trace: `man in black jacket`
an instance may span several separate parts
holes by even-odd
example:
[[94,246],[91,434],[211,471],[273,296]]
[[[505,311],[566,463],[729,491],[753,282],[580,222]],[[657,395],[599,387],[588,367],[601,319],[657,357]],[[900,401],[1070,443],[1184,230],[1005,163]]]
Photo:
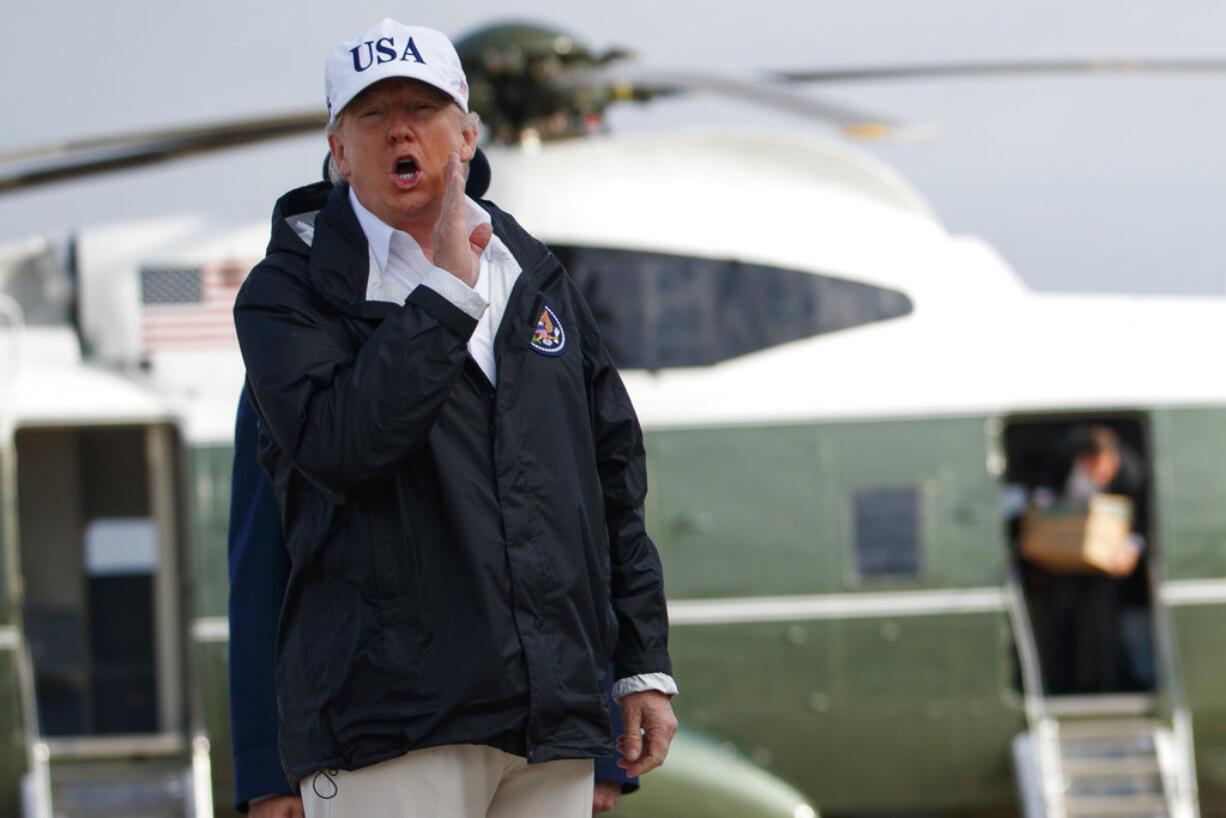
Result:
[[[303,818],[302,799],[286,779],[277,754],[278,723],[275,694],[273,662],[277,620],[290,569],[276,499],[266,475],[259,468],[256,455],[259,440],[257,415],[244,391],[237,411],[229,529],[230,621],[229,657],[231,726],[236,808],[257,818]],[[614,808],[621,795],[639,789],[638,778],[628,777],[612,757],[595,759],[594,814]],[[615,707],[611,712],[613,735],[619,735],[623,728]]]
[[465,199],[462,167],[476,148],[476,122],[467,111],[467,85],[452,45],[439,33],[386,20],[332,52],[326,71],[330,146],[341,183],[314,185],[288,193],[276,206],[268,257],[250,275],[236,303],[235,318],[251,390],[268,443],[259,454],[281,506],[291,567],[278,634],[277,679],[282,764],[303,793],[307,815],[456,815],[460,816],[583,815],[592,810],[591,758],[610,755],[605,669],[611,658],[626,734],[620,743],[630,775],[645,773],[662,761],[677,725],[668,698],[675,692],[667,652],[667,621],[658,555],[644,529],[642,507],[646,487],[641,432],[586,304],[556,259],[501,210]]

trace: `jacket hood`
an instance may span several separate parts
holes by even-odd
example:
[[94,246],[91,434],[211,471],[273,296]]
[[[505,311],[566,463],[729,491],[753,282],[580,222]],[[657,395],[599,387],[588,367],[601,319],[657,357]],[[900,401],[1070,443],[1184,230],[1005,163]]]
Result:
[[268,254],[269,259],[284,254],[300,258],[306,265],[307,278],[312,288],[332,302],[336,307],[350,314],[366,313],[365,286],[369,271],[366,239],[348,201],[348,185],[322,181],[292,190],[280,198],[274,208]]

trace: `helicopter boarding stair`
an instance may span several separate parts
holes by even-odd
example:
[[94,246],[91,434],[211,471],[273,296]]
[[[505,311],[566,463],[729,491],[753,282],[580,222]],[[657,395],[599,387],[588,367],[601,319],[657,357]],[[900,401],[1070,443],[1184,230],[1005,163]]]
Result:
[[200,731],[192,738],[180,733],[62,739],[43,736],[33,695],[32,664],[28,645],[23,646],[18,672],[21,676],[23,718],[28,727],[26,735],[27,772],[22,780],[22,818],[212,818],[213,814],[210,744]]
[[[1159,681],[1158,693],[1049,696],[1044,693],[1039,657],[1019,573],[1015,567],[1010,575],[1007,590],[1009,612],[1020,661],[1028,729],[1013,741],[1013,760],[1024,818],[1199,818],[1190,716],[1182,699],[1173,643],[1165,609],[1156,601],[1153,608]],[[1149,568],[1151,599],[1157,600],[1153,566]]]

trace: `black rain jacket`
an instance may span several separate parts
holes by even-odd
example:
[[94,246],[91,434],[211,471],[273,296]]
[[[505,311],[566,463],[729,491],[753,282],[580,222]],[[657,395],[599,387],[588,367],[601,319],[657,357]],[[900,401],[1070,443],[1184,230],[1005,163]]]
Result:
[[[292,782],[325,768],[357,769],[422,747],[462,743],[487,744],[537,761],[611,754],[605,673],[611,659],[616,677],[671,671],[660,561],[644,527],[645,460],[639,423],[586,304],[557,259],[506,214],[485,201],[495,231],[522,266],[494,341],[499,383],[495,389],[466,351],[476,321],[431,289],[417,286],[403,305],[366,300],[368,245],[349,203],[347,187],[319,183],[290,192],[277,203],[268,254],[247,279],[235,303],[235,323],[262,429],[260,461],[275,486],[292,564],[278,631],[276,668],[282,761]],[[565,331],[561,354],[543,354],[530,344],[546,306]],[[315,211],[310,246],[286,220],[292,215],[309,224]]]

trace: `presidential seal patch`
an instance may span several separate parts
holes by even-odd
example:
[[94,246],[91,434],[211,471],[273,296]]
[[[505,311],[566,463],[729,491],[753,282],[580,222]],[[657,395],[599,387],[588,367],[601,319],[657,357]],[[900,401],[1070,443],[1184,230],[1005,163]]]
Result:
[[554,312],[546,305],[539,317],[531,338],[530,345],[532,349],[544,355],[551,356],[557,356],[562,354],[565,348],[566,340],[565,330]]

